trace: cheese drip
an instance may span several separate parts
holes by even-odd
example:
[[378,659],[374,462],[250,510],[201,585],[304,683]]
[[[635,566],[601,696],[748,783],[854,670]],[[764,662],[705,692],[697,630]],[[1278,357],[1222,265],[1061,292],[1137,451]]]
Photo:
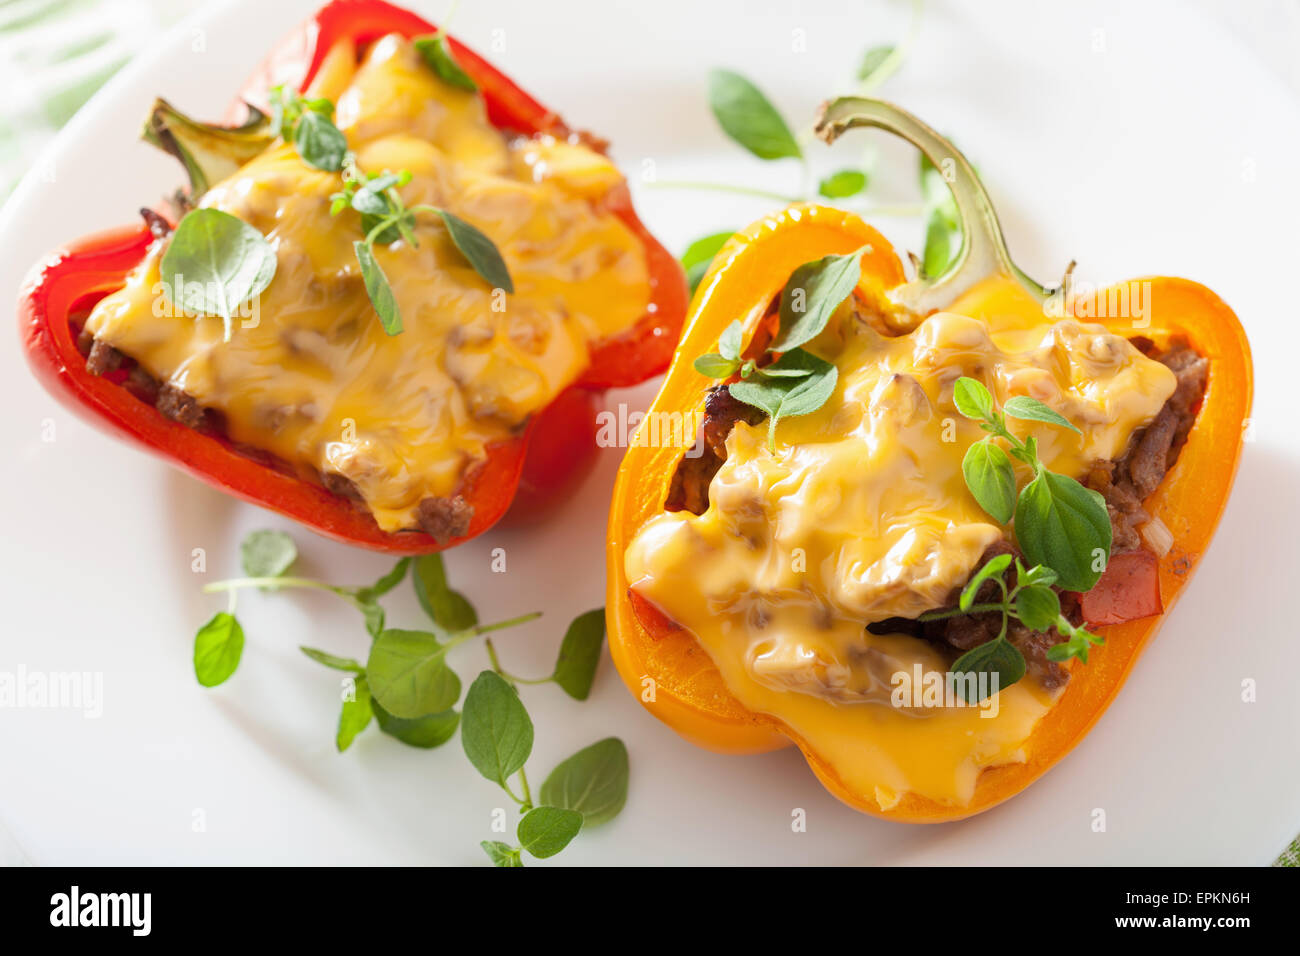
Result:
[[399,191],[406,203],[440,206],[475,225],[494,241],[508,265],[517,292],[494,294],[453,245],[438,217],[422,212],[415,230],[418,247],[400,240],[375,252],[390,281],[406,331],[387,336],[366,295],[352,244],[363,235],[356,211],[329,216],[330,195],[341,188],[341,176],[308,167],[290,145],[277,144],[203,195],[200,205],[231,213],[263,232],[277,253],[277,275],[256,303],[257,315],[235,320],[230,343],[218,317],[176,315],[159,284],[159,261],[166,244],[157,242],[123,288],[99,302],[86,329],[210,408],[221,411],[232,440],[269,451],[283,460],[350,478],[384,531],[414,527],[420,500],[453,494],[466,470],[485,458],[488,444],[506,439],[586,370],[590,344],[628,330],[647,310],[650,292],[643,246],[635,235],[600,203],[625,181],[608,159],[583,146],[544,136],[510,141],[488,122],[482,97],[439,81],[407,40],[392,35],[374,43],[359,68],[346,45],[331,51],[315,92],[337,95],[336,119],[365,172],[409,170],[414,179]]
[[1054,471],[1081,478],[1092,461],[1120,456],[1134,431],[1152,420],[1176,386],[1173,373],[1101,327],[1068,319],[1049,325],[1015,316],[983,320],[952,313],[934,314],[907,335],[885,336],[845,304],[811,348],[838,367],[837,391],[818,412],[778,423],[775,454],[767,450],[766,425],[736,424],[727,440],[728,457],[712,481],[706,513],[670,512],[655,516],[635,537],[624,556],[628,579],[637,592],[693,633],[717,665],[729,690],[749,709],[779,718],[823,757],[853,791],[873,796],[886,811],[909,792],[952,806],[969,804],[982,768],[1025,760],[1025,742],[1054,697],[1029,678],[1002,690],[986,707],[894,706],[895,674],[944,674],[948,661],[931,643],[901,634],[868,634],[864,625],[943,606],[975,569],[984,550],[1003,535],[968,493],[960,465],[967,447],[986,434],[955,410],[952,385],[964,374],[984,380],[1000,403],[1017,394],[1039,398],[1077,424],[1083,434],[1036,423],[1009,421],[1013,433],[1036,436],[1042,461]]

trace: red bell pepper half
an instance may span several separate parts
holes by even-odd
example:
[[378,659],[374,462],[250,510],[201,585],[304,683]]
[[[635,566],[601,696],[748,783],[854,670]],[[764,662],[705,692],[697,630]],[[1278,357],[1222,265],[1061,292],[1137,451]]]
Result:
[[[532,418],[520,436],[487,447],[487,460],[466,474],[458,491],[475,509],[467,534],[441,544],[420,531],[382,532],[367,511],[313,483],[276,470],[240,454],[224,438],[200,432],[173,421],[122,386],[122,375],[91,376],[77,344],[79,326],[95,301],[124,284],[127,273],[140,262],[153,238],[147,226],[125,227],[79,239],[52,253],[29,274],[19,298],[19,322],[26,356],[35,375],[62,403],[87,420],[156,454],[214,487],[292,518],[322,534],[353,545],[396,554],[430,553],[460,543],[489,529],[515,504],[511,518],[525,520],[568,490],[594,457],[594,392],[636,384],[665,370],[672,356],[685,313],[687,294],[681,267],[638,221],[625,185],[606,204],[643,242],[650,277],[651,299],[647,312],[630,331],[593,346],[589,367],[580,380]],[[311,82],[332,44],[347,37],[360,45],[394,32],[410,37],[433,33],[436,27],[414,14],[378,0],[333,0],[286,38],[246,83],[231,113],[244,111],[243,102],[265,107],[269,87],[282,83],[301,90]],[[480,87],[491,123],[504,130],[566,138],[575,135],[556,114],[541,105],[477,55],[448,36],[458,62]]]

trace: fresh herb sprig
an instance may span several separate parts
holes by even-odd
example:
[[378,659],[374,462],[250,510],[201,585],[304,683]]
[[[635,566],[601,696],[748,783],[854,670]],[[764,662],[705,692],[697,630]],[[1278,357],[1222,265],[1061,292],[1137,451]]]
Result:
[[[244,632],[235,615],[234,594],[248,587],[271,591],[302,587],[333,593],[362,609],[373,645],[365,662],[312,647],[300,647],[306,657],[348,676],[336,733],[336,749],[344,752],[373,721],[384,733],[414,747],[428,749],[446,744],[460,727],[465,752],[477,770],[512,796],[522,815],[516,828],[516,844],[484,840],[483,849],[497,866],[521,866],[524,852],[541,859],[562,851],[582,828],[599,825],[615,817],[626,801],[629,771],[626,747],[618,738],[603,738],[561,762],[544,781],[535,802],[523,767],[532,749],[533,723],[517,693],[517,684],[555,683],[576,700],[586,700],[594,681],[604,637],[604,609],[582,613],[568,626],[551,675],[530,680],[506,672],[489,637],[484,640],[491,667],[477,677],[458,712],[462,681],[446,662],[448,652],[478,637],[537,619],[537,612],[490,624],[480,624],[477,610],[462,593],[451,587],[440,554],[402,559],[372,586],[344,587],[288,575],[298,555],[292,539],[281,531],[256,531],[241,544],[241,561],[246,577],[207,585],[205,592],[230,592],[232,604],[198,630],[194,655],[196,675],[203,686],[219,685],[235,672],[244,647]],[[386,629],[381,599],[409,574],[429,624],[426,630]],[[515,795],[510,780],[518,779],[523,795]]]
[[923,216],[925,220],[924,243],[921,261],[921,271],[928,278],[937,278],[943,274],[959,252],[963,241],[959,213],[946,179],[948,172],[937,169],[925,154],[921,152],[919,160],[919,180],[923,201]]
[[[487,644],[493,667],[480,673],[466,694],[461,734],[465,755],[482,776],[498,785],[517,805],[522,815],[516,828],[516,847],[499,840],[483,841],[480,846],[497,867],[522,866],[521,853],[525,851],[537,858],[551,857],[565,848],[584,826],[595,826],[616,816],[626,801],[629,770],[626,746],[616,737],[602,739],[561,762],[546,779],[539,792],[539,802],[534,802],[525,766],[533,747],[534,727],[517,691],[516,681],[503,671],[491,643]],[[510,780],[517,779],[521,792],[516,794]]]
[[344,186],[331,196],[330,215],[337,215],[349,207],[361,214],[364,238],[353,243],[367,293],[387,333],[395,336],[403,331],[403,321],[391,284],[374,252],[376,243],[387,245],[402,239],[414,246],[419,246],[414,231],[417,213],[425,212],[439,216],[455,247],[479,276],[491,286],[513,295],[515,288],[506,264],[492,240],[474,226],[443,208],[425,204],[407,207],[397,189],[411,181],[410,171],[363,174],[351,160],[344,164]]
[[[767,162],[798,159],[803,169],[803,188],[796,194],[787,194],[730,182],[662,181],[653,184],[661,188],[703,190],[746,195],[787,205],[819,197],[840,201],[863,195],[871,186],[869,155],[860,165],[843,168],[821,178],[812,189],[813,178],[804,146],[813,136],[808,130],[797,136],[781,112],[752,80],[734,71],[714,69],[708,76],[708,106],[723,133],[752,155]],[[923,0],[913,0],[910,28],[902,43],[873,46],[864,52],[854,73],[858,95],[868,95],[899,71],[919,32]],[[692,242],[681,258],[692,296],[715,255],[732,233],[716,233]],[[933,212],[927,195],[927,205],[876,211],[911,215]],[[936,251],[931,261],[937,261],[939,236],[935,236]]]
[[837,308],[851,296],[861,276],[861,259],[866,247],[845,255],[831,255],[799,266],[784,286],[779,303],[779,327],[766,351],[781,356],[767,365],[743,356],[743,325],[737,319],[724,330],[719,339],[719,352],[699,356],[694,363],[695,370],[711,378],[724,379],[737,375],[741,380],[728,385],[731,396],[763,411],[769,416],[768,447],[774,452],[776,425],[780,419],[808,414],[822,407],[833,393],[839,373],[834,365],[801,347],[822,333]]
[[276,272],[277,262],[275,251],[259,231],[231,214],[212,208],[190,210],[178,223],[160,260],[160,278],[170,300],[185,310],[196,314],[218,316],[224,320],[224,341],[230,341],[236,312],[242,304],[254,298],[268,287]]
[[[1061,612],[1059,596],[1052,586],[1059,581],[1055,572],[1041,565],[1026,568],[1019,558],[1015,558],[1016,583],[1009,587],[1005,576],[1014,561],[1011,554],[1002,554],[991,559],[974,574],[961,593],[957,608],[923,613],[918,620],[931,621],[977,613],[998,612],[1001,616],[999,633],[995,638],[962,654],[949,668],[953,674],[984,673],[997,676],[997,689],[1003,689],[1020,680],[1027,670],[1023,653],[1007,637],[1009,621],[1017,620],[1033,631],[1045,632],[1054,628],[1067,640],[1048,649],[1048,659],[1060,662],[1075,656],[1087,663],[1089,646],[1104,643],[1103,638],[1071,623]],[[975,603],[975,597],[987,581],[995,582],[999,591],[998,600]],[[958,685],[970,704],[982,699],[978,685]]]
[[[1015,538],[1028,563],[1052,569],[1062,589],[1084,592],[1094,587],[1106,567],[1112,542],[1112,530],[1104,497],[1071,477],[1048,471],[1037,455],[1037,441],[1031,436],[1022,440],[1008,431],[1007,418],[1049,424],[1079,432],[1078,428],[1041,401],[1027,396],[1014,396],[998,411],[987,388],[974,378],[962,377],[954,385],[954,403],[963,416],[976,421],[989,436],[972,445],[963,458],[963,474],[969,490],[983,509],[1002,525],[1014,518]],[[1012,457],[1030,468],[1033,478],[1017,493]],[[993,439],[1006,441],[1006,452]]]
[[305,98],[290,88],[280,85],[270,90],[271,122],[270,133],[292,143],[304,162],[318,169],[333,172],[342,170],[349,146],[344,135],[333,122],[334,104],[326,98]]
[[[997,637],[962,654],[951,666],[951,673],[996,673],[1000,687],[1010,686],[1025,675],[1025,657],[1007,638],[1008,624],[1014,618],[1035,632],[1055,630],[1066,639],[1047,650],[1048,659],[1059,662],[1075,657],[1087,663],[1089,647],[1103,642],[1101,637],[1073,624],[1061,613],[1059,596],[1053,586],[1076,591],[1090,590],[1104,570],[1111,546],[1111,526],[1103,497],[1070,477],[1046,470],[1039,456],[1035,437],[1019,438],[1008,429],[1007,419],[1044,423],[1078,432],[1077,426],[1042,402],[1027,396],[1015,396],[998,409],[988,388],[977,380],[963,375],[954,385],[953,402],[962,415],[977,422],[988,435],[967,448],[962,465],[964,481],[981,508],[1001,525],[1014,520],[1014,535],[1028,566],[1015,557],[1016,581],[1010,588],[1004,578],[1013,561],[1011,554],[996,555],[975,573],[961,593],[957,608],[927,612],[918,619],[930,622],[967,614],[998,612],[1002,619]],[[977,593],[987,580],[998,584],[1000,600],[975,603]],[[1018,491],[1012,458],[1029,468],[1033,477]]]
[[478,85],[459,63],[453,54],[443,29],[440,27],[434,34],[416,38],[414,42],[414,47],[424,61],[442,81],[455,88],[469,92],[478,91]]

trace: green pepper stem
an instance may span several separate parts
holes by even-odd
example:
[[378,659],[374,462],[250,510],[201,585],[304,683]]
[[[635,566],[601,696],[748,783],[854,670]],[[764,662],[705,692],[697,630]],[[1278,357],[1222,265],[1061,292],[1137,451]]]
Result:
[[953,144],[911,114],[885,101],[861,97],[841,97],[823,106],[815,131],[829,145],[850,128],[876,127],[903,138],[918,148],[942,174],[957,207],[962,233],[962,247],[946,272],[932,280],[918,279],[894,290],[893,298],[919,318],[946,307],[979,282],[999,273],[1016,280],[1037,299],[1047,299],[1053,291],[1029,277],[1011,260],[993,204],[972,165]]

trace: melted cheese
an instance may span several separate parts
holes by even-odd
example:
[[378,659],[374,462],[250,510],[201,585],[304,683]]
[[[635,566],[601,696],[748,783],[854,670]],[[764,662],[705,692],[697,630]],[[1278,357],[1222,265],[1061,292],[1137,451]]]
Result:
[[485,446],[510,436],[586,369],[590,344],[629,329],[648,308],[649,284],[643,248],[635,235],[599,203],[624,180],[608,160],[587,148],[542,137],[509,141],[488,122],[481,97],[441,83],[405,40],[391,36],[376,42],[358,68],[346,47],[330,54],[315,92],[337,94],[336,119],[366,172],[409,169],[414,179],[400,191],[406,203],[445,207],[492,237],[508,265],[517,292],[498,298],[455,249],[437,216],[419,215],[415,247],[403,241],[375,248],[399,305],[406,331],[388,337],[368,301],[352,246],[361,228],[355,211],[329,216],[329,196],[341,188],[340,176],[308,167],[290,146],[275,145],[203,196],[200,204],[233,214],[262,231],[277,252],[277,276],[257,301],[256,317],[236,321],[232,341],[223,343],[223,322],[215,317],[175,315],[159,283],[160,242],[122,288],[102,301],[86,322],[89,332],[137,360],[147,371],[224,414],[229,437],[294,462],[350,478],[384,530],[413,527],[420,500],[453,494],[465,470],[485,457]]
[[960,464],[967,447],[985,434],[955,410],[951,388],[962,374],[983,379],[1000,403],[1018,394],[1041,399],[1080,427],[1082,435],[1047,425],[1011,422],[1014,432],[1036,436],[1040,457],[1050,469],[1081,478],[1092,461],[1122,455],[1132,433],[1152,419],[1175,388],[1174,374],[1103,328],[1069,319],[1049,325],[1015,316],[985,321],[954,313],[933,314],[907,335],[884,336],[846,305],[811,347],[839,368],[837,391],[819,411],[778,423],[775,453],[767,450],[767,424],[737,423],[727,440],[728,457],[712,481],[706,513],[663,513],[646,524],[625,552],[625,572],[636,591],[694,634],[716,663],[729,690],[749,709],[778,717],[829,763],[853,791],[871,796],[886,810],[908,791],[950,805],[969,804],[982,768],[1025,760],[1024,744],[1054,698],[1030,678],[1002,690],[982,708],[912,705],[895,697],[898,675],[943,675],[949,662],[932,644],[905,635],[866,633],[865,624],[943,606],[970,576],[986,547],[1002,536],[965,487]]

